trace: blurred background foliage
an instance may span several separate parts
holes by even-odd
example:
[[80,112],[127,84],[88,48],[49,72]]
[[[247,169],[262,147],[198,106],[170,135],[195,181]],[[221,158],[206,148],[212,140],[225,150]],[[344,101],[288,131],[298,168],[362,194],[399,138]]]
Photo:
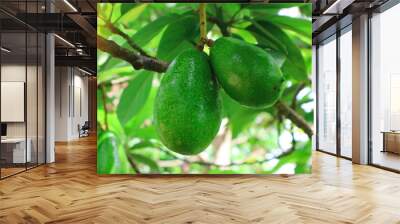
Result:
[[[97,96],[98,100],[97,113],[98,137],[98,174],[117,173],[157,173],[174,174],[197,173],[255,173],[259,174],[282,173],[310,173],[311,143],[310,134],[283,113],[277,106],[257,110],[243,107],[230,98],[221,90],[224,118],[220,130],[213,143],[201,154],[194,156],[183,156],[170,151],[162,145],[153,126],[153,105],[162,74],[142,69],[137,70],[128,62],[105,51],[98,50],[98,85]],[[269,52],[280,66],[287,81],[281,101],[311,127],[313,120],[313,98],[310,79],[311,69],[311,4],[228,4],[210,4],[206,5],[208,38],[215,40],[222,36],[231,36],[259,46]],[[199,40],[200,33],[198,17],[182,22],[187,15],[198,15],[198,3],[139,4],[120,3],[99,3],[98,8],[98,36],[113,42],[132,53],[156,58],[170,63],[182,50],[195,47]],[[168,26],[174,32],[164,32]],[[203,50],[208,53],[208,47]]]

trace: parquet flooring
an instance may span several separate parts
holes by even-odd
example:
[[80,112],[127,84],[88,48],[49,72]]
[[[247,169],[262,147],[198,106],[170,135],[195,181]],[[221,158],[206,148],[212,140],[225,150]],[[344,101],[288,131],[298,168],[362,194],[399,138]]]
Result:
[[400,223],[400,175],[368,166],[353,165],[348,161],[317,152],[313,158],[313,174],[286,177],[274,176],[178,177],[136,177],[124,175],[116,176],[96,176],[96,146],[94,137],[67,144],[57,144],[56,151],[57,163],[40,167],[4,180],[0,181],[0,223],[138,223],[210,223],[214,224],[227,223],[369,223],[377,224]]

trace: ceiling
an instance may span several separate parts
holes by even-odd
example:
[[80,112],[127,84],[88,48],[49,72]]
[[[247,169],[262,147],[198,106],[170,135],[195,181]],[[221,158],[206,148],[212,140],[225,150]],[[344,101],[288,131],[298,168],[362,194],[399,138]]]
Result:
[[312,18],[313,26],[313,44],[317,44],[322,40],[335,33],[337,29],[341,29],[350,24],[351,24],[353,16],[354,18],[361,14],[375,9],[389,1],[387,0],[313,0],[313,20]]
[[[97,0],[47,0],[47,5],[45,0],[0,0],[0,22],[3,35],[2,45],[13,51],[8,54],[9,58],[18,58],[18,55],[26,55],[25,48],[25,35],[17,35],[18,33],[25,32],[26,30],[39,33],[48,32],[56,33],[55,43],[56,65],[71,65],[80,67],[95,75],[96,71],[96,8]],[[36,50],[36,46],[28,43],[27,48],[28,56],[32,53],[33,56]],[[28,33],[27,40],[29,42],[31,38]]]

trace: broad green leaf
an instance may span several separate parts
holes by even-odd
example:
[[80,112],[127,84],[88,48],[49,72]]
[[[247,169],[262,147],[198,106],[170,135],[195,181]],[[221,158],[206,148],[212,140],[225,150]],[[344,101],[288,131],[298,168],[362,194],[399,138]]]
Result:
[[108,126],[109,130],[113,132],[122,140],[124,140],[125,136],[124,130],[118,118],[116,113],[108,111],[107,116]]
[[[132,65],[127,62],[123,60],[118,58],[111,57],[99,68],[98,69],[98,84],[112,80],[112,79],[131,74],[134,74],[138,72],[136,70],[132,73],[129,72],[129,70],[133,70],[133,68],[126,68],[128,67],[132,67]],[[119,70],[119,69],[123,67],[124,67],[123,71]],[[115,74],[110,74],[113,73]]]
[[97,64],[98,68],[100,68],[109,60],[110,56],[108,53],[105,53],[99,50],[97,50]]
[[153,114],[154,100],[156,96],[157,92],[157,88],[153,87],[150,92],[150,94],[145,104],[141,110],[127,123],[125,125],[125,131],[128,136],[135,137],[137,129],[141,128],[141,127],[146,119],[150,121],[153,117]]
[[304,15],[308,17],[311,17],[312,15],[312,3],[307,3],[303,4],[303,5],[299,7],[300,12]]
[[98,3],[97,6],[98,13],[99,17],[100,17],[107,20],[110,19],[112,12],[112,4],[108,3]]
[[146,4],[138,4],[138,6],[132,8],[120,17],[119,18],[119,19],[115,21],[115,23],[128,24],[135,21],[140,15],[143,11],[148,5]]
[[166,14],[166,15],[159,17],[155,20],[149,23],[145,26],[136,32],[132,37],[132,38],[136,44],[140,46],[144,46],[148,44],[158,33],[162,31],[164,27],[172,22],[176,21],[180,16],[181,15],[173,14]]
[[211,174],[238,174],[238,172],[234,170],[223,170],[215,168],[216,169],[211,169],[206,173]]
[[134,173],[127,159],[126,155],[119,138],[120,136],[111,131],[104,132],[100,132],[98,138],[97,145],[97,174],[121,174]]
[[155,144],[153,142],[146,140],[140,142],[136,144],[135,144],[128,149],[130,150],[134,150],[150,147],[155,147]]
[[154,125],[146,127],[143,128],[140,128],[136,130],[135,131],[134,136],[143,139],[148,139],[146,140],[153,139],[158,139],[158,135],[155,129]]
[[312,24],[311,20],[304,19],[300,18],[296,18],[287,16],[268,16],[261,20],[265,20],[273,23],[282,27],[283,28],[291,30],[299,33],[311,39],[312,31]]
[[278,9],[278,10],[286,8],[298,7],[302,6],[308,3],[269,3],[265,4],[262,3],[258,4],[243,4],[245,7],[254,10],[264,11],[267,10]]
[[239,12],[240,8],[241,8],[239,4],[235,3],[230,3],[228,4],[218,4],[221,6],[223,15],[222,14],[224,21],[225,21],[229,22],[233,17],[234,16]]
[[114,78],[123,76],[124,75],[131,75],[135,73],[135,71],[131,65],[126,65],[128,66],[119,67],[117,66],[113,68],[109,69],[104,69],[98,72],[98,83],[102,83],[106,81],[110,80]]
[[97,173],[100,174],[110,174],[114,165],[115,164],[119,163],[118,149],[116,137],[114,133],[110,132],[103,132],[98,135],[97,149]]
[[275,33],[263,26],[260,22],[256,21],[252,21],[253,23],[252,25],[247,28],[255,36],[259,43],[260,44],[265,44],[265,42],[267,42],[269,47],[280,51],[287,56],[288,52],[287,47],[282,41],[279,37],[277,37]]
[[128,86],[123,92],[120,98],[120,101],[117,108],[117,113],[120,123],[124,125],[135,115],[140,111],[145,103],[150,92],[153,76],[153,72],[145,71],[140,73],[137,77],[130,81]]
[[159,46],[157,53],[157,57],[161,59],[161,60],[170,61],[178,55],[183,50],[195,46],[191,44],[199,32],[199,21],[197,16],[188,15],[182,18],[170,24],[169,24],[162,37],[160,41]]
[[257,40],[252,34],[252,33],[247,30],[243,29],[239,29],[233,28],[231,30],[232,34],[235,34],[239,36],[240,38],[241,39],[249,43],[253,44],[257,44]]
[[116,3],[121,5],[120,9],[121,11],[121,15],[123,15],[127,13],[134,8],[140,5],[141,4],[131,3],[126,3],[120,4],[122,3]]
[[101,21],[103,20],[98,19],[99,25],[98,23],[97,34],[100,36],[104,38],[108,38],[111,34],[112,35],[111,31],[106,27],[105,26],[100,24],[100,20]]
[[241,105],[231,98],[223,91],[222,90],[220,94],[221,94],[223,109],[224,114],[228,117],[230,126],[232,131],[232,137],[235,138],[240,134],[242,130],[246,128],[255,118],[262,110],[253,109],[251,108],[245,107]]
[[265,49],[273,58],[276,63],[280,67],[282,67],[287,58],[287,56],[280,51],[268,48],[266,49]]
[[129,162],[125,151],[122,144],[119,144],[118,147],[118,154],[119,162],[114,164],[113,168],[111,172],[113,174],[125,174],[134,173],[134,172]]
[[[286,47],[287,51],[287,58],[282,67],[281,68],[284,75],[286,79],[293,79],[298,81],[302,80],[306,80],[309,78],[307,73],[304,59],[298,46],[296,46],[290,38],[282,29],[275,25],[269,22],[265,21],[258,21],[258,24],[264,28],[262,29],[268,30],[272,34]],[[251,26],[252,27],[247,28],[254,33],[252,34],[257,34],[261,36],[266,38],[264,39],[259,39],[259,44],[263,44],[267,47],[271,46],[271,42],[276,42],[271,40],[268,36],[263,36],[264,33],[255,27]]]
[[113,7],[112,8],[111,21],[112,22],[113,22],[119,19],[123,14],[121,14],[121,6],[124,4],[115,3],[117,4],[112,4]]

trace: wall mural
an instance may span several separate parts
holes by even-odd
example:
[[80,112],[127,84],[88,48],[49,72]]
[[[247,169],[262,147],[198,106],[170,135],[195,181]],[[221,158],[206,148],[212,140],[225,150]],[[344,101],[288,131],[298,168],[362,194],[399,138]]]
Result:
[[290,174],[311,172],[311,143],[314,101],[311,86],[312,39],[311,34],[311,4],[255,4],[177,3],[155,4],[115,3],[98,3],[98,63],[97,116],[98,136],[97,173],[105,174]]

